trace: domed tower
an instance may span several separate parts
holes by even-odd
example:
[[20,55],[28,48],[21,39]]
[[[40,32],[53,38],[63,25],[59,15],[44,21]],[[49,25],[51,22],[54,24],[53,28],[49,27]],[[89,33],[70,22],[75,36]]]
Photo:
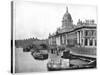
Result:
[[68,7],[66,7],[66,12],[63,17],[62,24],[62,28],[67,30],[68,31],[73,28],[73,21],[71,16],[69,12],[68,11]]

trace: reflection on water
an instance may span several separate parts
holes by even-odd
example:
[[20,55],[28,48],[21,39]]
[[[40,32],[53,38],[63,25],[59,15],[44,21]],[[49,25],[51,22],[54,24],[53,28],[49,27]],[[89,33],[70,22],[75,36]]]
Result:
[[25,72],[38,72],[47,71],[47,65],[46,65],[48,61],[48,59],[46,60],[41,60],[43,61],[39,60],[35,60],[32,56],[30,52],[23,52],[23,49],[21,48],[16,48],[15,53],[15,71],[16,73]]
[[[49,53],[49,58],[45,60],[35,60],[31,54],[31,52],[23,52],[23,48],[16,48],[15,53],[15,71],[16,73],[20,73],[25,72],[23,73],[28,72],[44,72],[48,71],[47,66],[47,64],[50,58],[54,57],[52,58],[56,60],[57,59],[60,57],[57,58],[55,55],[51,55],[53,57],[50,57],[50,55]],[[87,64],[88,62],[77,59],[72,59],[74,60],[70,60],[70,64],[78,65],[83,64]],[[62,58],[62,60],[66,60],[64,59]]]

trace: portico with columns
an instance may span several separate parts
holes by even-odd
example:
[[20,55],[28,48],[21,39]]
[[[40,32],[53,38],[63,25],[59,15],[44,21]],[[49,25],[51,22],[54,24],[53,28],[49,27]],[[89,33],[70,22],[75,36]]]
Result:
[[78,31],[77,32],[77,44],[78,44],[83,47],[96,47],[96,28],[94,26],[91,30],[91,26],[90,28],[85,28],[84,30],[84,28]]
[[77,25],[74,25],[73,22],[71,15],[68,11],[68,6],[66,9],[66,12],[63,17],[62,22],[62,27],[57,30],[55,34],[50,36],[49,36],[51,40],[49,41],[51,45],[58,45],[59,46],[64,45],[68,46],[66,45],[71,45],[75,46],[76,45],[82,47],[96,47],[96,40],[97,42],[96,37],[96,23],[95,25],[94,20],[86,20],[82,22],[79,18],[79,22],[78,20]]

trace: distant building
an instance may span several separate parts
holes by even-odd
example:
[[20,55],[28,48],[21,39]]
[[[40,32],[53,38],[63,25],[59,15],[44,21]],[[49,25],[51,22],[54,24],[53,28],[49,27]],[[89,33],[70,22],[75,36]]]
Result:
[[68,6],[66,9],[66,12],[63,17],[62,22],[62,27],[58,28],[56,32],[57,33],[51,34],[49,36],[49,45],[55,45],[59,46],[64,45],[65,46],[69,45],[74,46],[89,47],[92,47],[90,48],[95,47],[96,47],[96,43],[97,39],[96,34],[97,36],[96,31],[96,26],[97,26],[94,21],[95,20],[85,20],[83,23],[79,18],[79,22],[78,20],[77,25],[74,25],[73,22],[71,15],[68,11]]

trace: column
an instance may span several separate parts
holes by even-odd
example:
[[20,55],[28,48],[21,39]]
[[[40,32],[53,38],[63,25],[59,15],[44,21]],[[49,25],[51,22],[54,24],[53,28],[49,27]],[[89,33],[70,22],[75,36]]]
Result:
[[60,35],[60,43],[62,46],[62,35]]
[[77,43],[79,43],[79,32],[77,32]]
[[68,45],[67,37],[67,33],[65,36],[66,36],[66,45]]
[[59,45],[60,45],[60,36],[57,36],[56,39],[56,44]]
[[85,30],[83,30],[83,38],[85,35]]
[[58,45],[58,37],[56,37],[56,45]]
[[84,44],[85,38],[84,39],[85,34],[85,30],[83,30],[83,46],[85,46],[85,42]]
[[82,35],[81,37],[81,32],[80,30],[80,35],[79,40],[80,38],[80,45],[82,43],[81,40]]
[[62,35],[62,44],[64,44],[64,35]]
[[91,40],[93,41],[93,46],[95,46],[95,39]]
[[88,46],[90,46],[90,39],[88,39]]
[[83,42],[82,46],[84,47],[84,44],[85,38],[83,38]]
[[50,39],[50,45],[51,43],[51,46],[53,41],[51,37]]
[[61,45],[60,38],[60,36],[58,37],[59,41],[59,45]]
[[51,38],[49,38],[49,45],[51,45]]
[[66,45],[66,35],[64,33],[64,45]]

